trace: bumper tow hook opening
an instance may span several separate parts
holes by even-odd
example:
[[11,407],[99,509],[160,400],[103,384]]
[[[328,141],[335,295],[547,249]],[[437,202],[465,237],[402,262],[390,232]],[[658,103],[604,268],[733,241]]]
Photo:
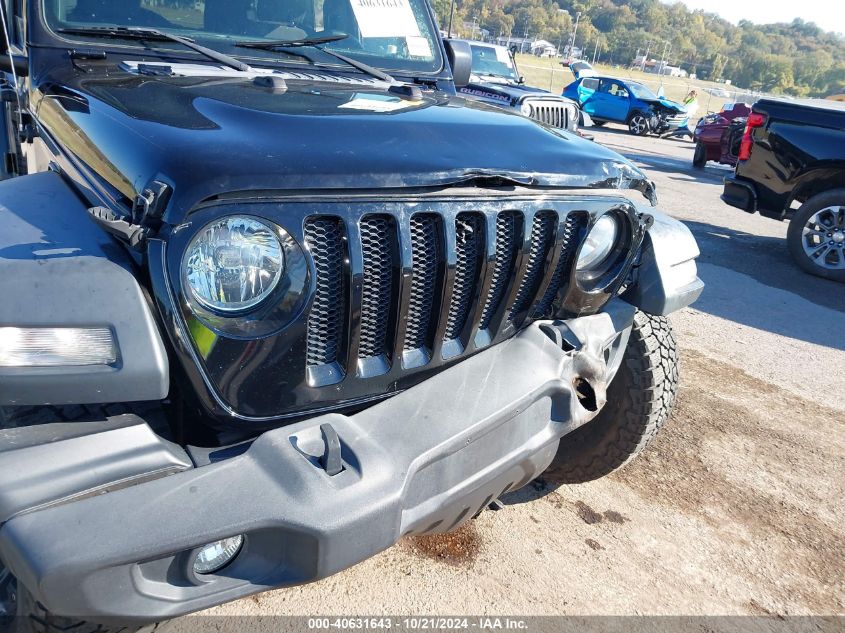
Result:
[[598,405],[596,393],[591,384],[585,379],[581,377],[575,377],[572,384],[577,398],[582,407],[588,411],[593,412],[598,411]]

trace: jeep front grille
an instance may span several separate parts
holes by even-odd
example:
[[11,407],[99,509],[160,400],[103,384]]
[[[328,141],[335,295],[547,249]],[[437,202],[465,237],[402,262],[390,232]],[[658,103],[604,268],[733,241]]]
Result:
[[531,319],[550,317],[556,308],[556,300],[566,289],[574,258],[587,218],[586,212],[500,210],[496,212],[462,212],[452,215],[425,211],[412,215],[363,215],[355,222],[333,217],[312,217],[305,219],[304,236],[316,270],[316,293],[307,323],[307,359],[309,384],[316,388],[336,383],[348,376],[363,379],[437,365],[509,337]]
[[563,129],[568,129],[571,106],[563,102],[547,100],[528,100],[526,101],[531,107],[531,118],[551,127]]

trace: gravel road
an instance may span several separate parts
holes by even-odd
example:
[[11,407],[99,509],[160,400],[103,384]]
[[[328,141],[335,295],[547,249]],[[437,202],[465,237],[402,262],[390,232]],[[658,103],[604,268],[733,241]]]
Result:
[[[622,472],[590,484],[567,487],[543,480],[504,499],[504,510],[486,512],[455,535],[411,539],[350,570],[313,585],[268,593],[214,609],[208,613],[237,615],[390,614],[661,614],[706,615],[845,614],[845,287],[803,274],[791,263],[785,244],[786,225],[731,209],[719,200],[724,169],[711,164],[704,172],[691,169],[692,142],[633,137],[611,126],[596,132],[597,140],[623,153],[645,168],[657,184],[662,208],[689,225],[701,246],[700,275],[709,284],[701,301],[673,318],[683,357],[682,385],[676,414],[646,454]],[[190,620],[181,620],[173,628],[186,628]]]

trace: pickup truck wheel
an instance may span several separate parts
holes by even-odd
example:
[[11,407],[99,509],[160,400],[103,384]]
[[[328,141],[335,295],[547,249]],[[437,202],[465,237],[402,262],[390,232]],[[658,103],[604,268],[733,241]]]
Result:
[[14,577],[0,562],[0,630],[10,633],[59,633],[70,631],[77,633],[133,633],[137,632],[152,633],[159,625],[150,625],[146,626],[134,625],[112,627],[79,619],[56,616],[45,609],[25,587],[19,585]]
[[840,282],[845,282],[845,189],[836,189],[818,194],[809,199],[797,210],[789,225],[787,236],[787,245],[792,256],[800,268],[813,275]]
[[650,129],[650,124],[648,118],[643,114],[639,112],[635,112],[629,119],[628,124],[630,133],[640,136],[643,136],[649,133]]
[[692,164],[694,168],[698,169],[702,169],[705,167],[707,160],[707,155],[706,148],[703,143],[699,141],[696,144],[694,152]]
[[670,416],[675,401],[679,379],[679,361],[673,330],[667,318],[637,312],[629,341],[620,369],[607,391],[607,404],[595,419],[562,438],[556,457],[542,478],[557,483],[581,483],[598,479],[624,466],[646,448]]

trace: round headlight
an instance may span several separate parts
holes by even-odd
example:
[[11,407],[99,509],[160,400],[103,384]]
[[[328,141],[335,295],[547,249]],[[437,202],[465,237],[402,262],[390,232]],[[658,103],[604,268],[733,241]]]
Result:
[[619,220],[613,215],[607,214],[600,217],[588,234],[582,246],[576,267],[580,271],[591,272],[601,267],[613,251],[620,232]]
[[234,313],[255,307],[270,295],[278,284],[285,270],[284,254],[279,239],[270,227],[257,219],[234,216],[215,221],[204,227],[188,246],[184,261],[184,277],[193,297],[206,308],[223,313]]
[[520,111],[522,115],[526,117],[530,117],[532,113],[532,107],[530,104],[526,103],[521,105]]

